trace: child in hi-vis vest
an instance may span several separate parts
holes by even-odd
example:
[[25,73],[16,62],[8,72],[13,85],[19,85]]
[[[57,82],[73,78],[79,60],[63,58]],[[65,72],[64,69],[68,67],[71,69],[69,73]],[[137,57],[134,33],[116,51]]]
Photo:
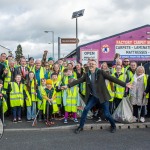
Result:
[[[77,117],[77,107],[80,106],[79,95],[79,90],[78,86],[74,86],[74,87],[69,88],[65,90],[64,89],[63,102],[65,109],[65,114],[64,123],[68,123],[67,118],[68,120],[68,115],[69,113],[73,113],[74,122],[78,123],[76,122],[78,122]],[[69,83],[73,82],[75,79],[71,78],[69,79]]]
[[34,119],[36,115],[36,108],[37,104],[36,106],[37,100],[37,91],[38,87],[35,77],[34,72],[30,71],[28,75],[28,78],[26,84],[25,89],[27,96],[26,102],[27,110],[27,120],[28,122]]
[[53,80],[50,79],[46,80],[46,88],[41,91],[41,92],[43,99],[43,113],[45,117],[45,124],[49,126],[54,124],[54,122],[52,120],[52,114],[58,113],[58,107],[56,101],[56,93],[53,87],[52,86],[52,81]]
[[9,88],[10,96],[10,105],[12,109],[13,117],[13,122],[16,123],[18,122],[16,121],[21,122],[22,122],[21,117],[21,109],[24,105],[24,99],[25,93],[24,86],[21,82],[21,75],[17,74],[19,75],[16,75],[15,80],[15,82],[10,82],[9,86],[8,90]]

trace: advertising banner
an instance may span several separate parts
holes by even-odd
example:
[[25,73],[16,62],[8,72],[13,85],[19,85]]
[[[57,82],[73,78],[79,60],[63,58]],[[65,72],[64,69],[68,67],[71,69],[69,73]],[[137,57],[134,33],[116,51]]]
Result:
[[150,56],[150,41],[148,40],[117,40],[116,43],[115,48],[115,52],[120,54],[121,56],[121,58],[149,58]]

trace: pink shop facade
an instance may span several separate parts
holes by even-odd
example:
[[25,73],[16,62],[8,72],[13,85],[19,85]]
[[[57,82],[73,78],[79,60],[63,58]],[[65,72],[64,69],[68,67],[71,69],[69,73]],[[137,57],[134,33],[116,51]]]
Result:
[[141,27],[140,27],[127,31],[108,37],[79,46],[76,50],[72,51],[71,53],[67,55],[67,58],[73,58],[80,62],[84,64],[87,62],[88,58],[92,58],[97,59],[100,63],[105,61],[110,62],[112,62],[114,58],[116,52],[120,54],[122,59],[127,58],[128,58],[131,60],[139,61],[141,62],[146,61],[150,61],[150,25],[145,25]]

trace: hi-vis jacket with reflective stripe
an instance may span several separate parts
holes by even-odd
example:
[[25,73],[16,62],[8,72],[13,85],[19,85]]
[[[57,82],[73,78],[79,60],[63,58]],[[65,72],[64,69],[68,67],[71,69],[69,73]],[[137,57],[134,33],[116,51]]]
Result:
[[54,98],[56,94],[55,90],[52,94],[52,97],[49,97],[49,95],[47,95],[46,91],[47,90],[42,88],[41,91],[42,89],[41,93],[43,98],[43,114],[47,113],[46,112],[46,103],[48,103],[48,102],[45,98],[45,97],[54,99],[52,100],[53,112],[53,113],[57,113],[59,109],[58,108],[56,101],[56,99]]
[[21,82],[19,86],[18,85],[16,82],[11,82],[11,86],[10,99],[10,106],[13,107],[19,106],[23,107],[24,101],[24,95],[23,94],[24,86]]
[[[122,99],[124,95],[125,91],[125,88],[117,84],[114,84],[115,93],[114,97],[117,98]],[[126,82],[127,75],[123,73],[119,76],[119,78],[118,79],[124,82]],[[116,76],[114,73],[112,76],[116,77]]]
[[75,87],[69,88],[66,90],[64,90],[63,101],[63,103],[65,107],[65,111],[68,112],[77,112],[77,106],[81,105],[80,104],[79,97],[79,90],[78,86],[73,86]]
[[[148,75],[146,74],[144,74],[144,86],[146,90],[147,84]],[[149,98],[149,93],[147,93],[146,96],[146,98]],[[131,83],[133,83],[134,79],[135,78],[132,78]]]
[[35,91],[36,87],[35,86],[34,88],[35,84],[33,79],[31,82],[31,91],[28,91],[27,86],[25,86],[25,90],[27,97],[26,102],[26,106],[32,106],[32,102],[38,101],[37,100],[36,89]]
[[53,80],[52,85],[53,89],[54,88],[56,95],[56,99],[55,99],[57,103],[58,104],[62,104],[62,91],[58,92],[56,92],[56,87],[59,86],[60,86],[60,81],[56,81],[55,83]]

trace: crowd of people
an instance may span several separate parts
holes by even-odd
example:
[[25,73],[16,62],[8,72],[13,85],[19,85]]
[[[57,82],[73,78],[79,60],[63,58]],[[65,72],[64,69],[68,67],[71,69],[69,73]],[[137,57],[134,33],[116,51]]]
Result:
[[87,117],[96,117],[98,123],[102,119],[106,119],[111,123],[112,131],[114,131],[116,127],[113,119],[111,116],[120,103],[123,98],[128,96],[133,107],[134,122],[138,121],[139,109],[141,109],[140,120],[141,122],[145,122],[145,115],[149,115],[150,111],[149,106],[147,108],[150,88],[150,77],[146,74],[143,66],[138,66],[137,62],[128,60],[128,58],[120,59],[117,53],[111,67],[108,67],[107,62],[103,62],[98,68],[97,60],[89,59],[87,63],[83,65],[79,62],[76,63],[73,61],[68,62],[63,58],[55,62],[51,56],[44,64],[41,60],[35,60],[31,56],[27,62],[24,56],[20,57],[20,62],[16,62],[12,56],[8,56],[3,52],[0,57],[0,114],[3,119],[3,113],[11,119],[12,119],[13,123],[22,122],[22,117],[25,116],[28,123],[36,119],[39,121],[43,121],[47,126],[55,125],[55,119],[62,120],[67,125],[69,117],[76,123],[78,122],[78,117],[81,117],[80,125],[76,131],[77,132],[82,131],[88,112],[93,112]]

